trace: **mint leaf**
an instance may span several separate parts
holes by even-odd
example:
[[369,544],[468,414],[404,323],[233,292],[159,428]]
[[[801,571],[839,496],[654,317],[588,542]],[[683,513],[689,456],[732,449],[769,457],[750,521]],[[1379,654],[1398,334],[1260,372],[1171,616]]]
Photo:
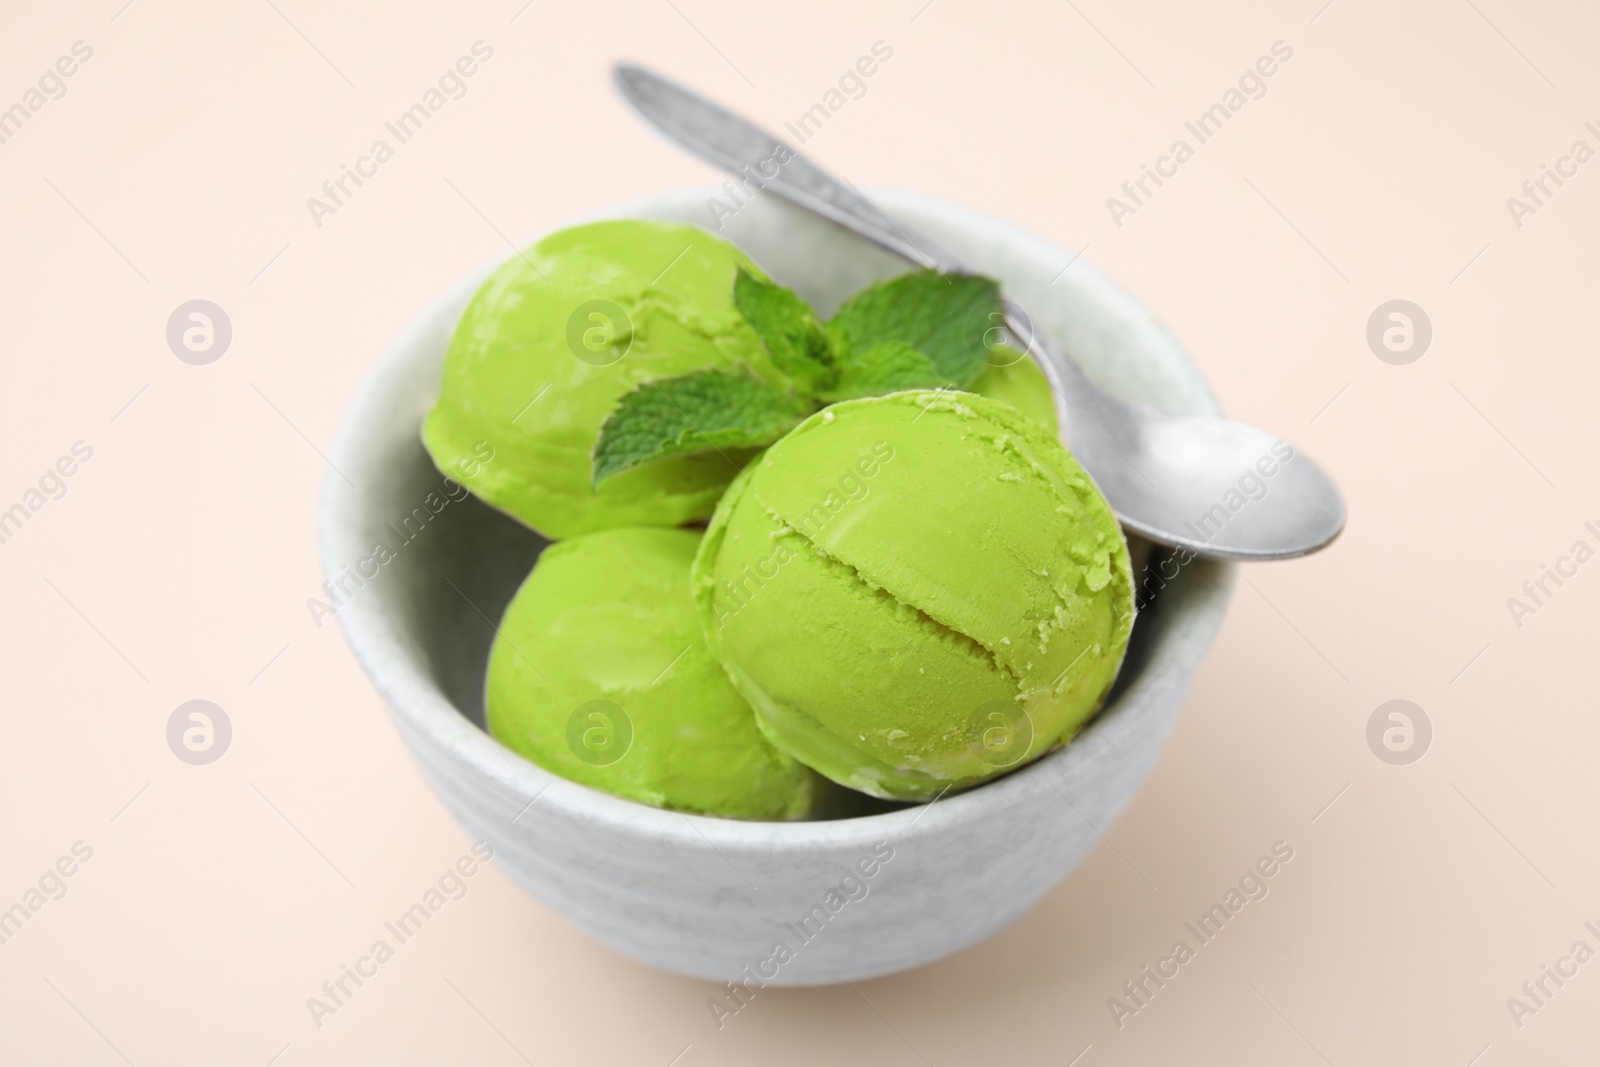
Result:
[[807,412],[799,400],[783,390],[748,377],[720,370],[708,370],[644,383],[624,396],[602,427],[593,454],[593,486],[633,466],[675,455],[716,449],[761,447],[776,440],[800,421]]
[[933,363],[927,356],[902,341],[882,341],[850,359],[842,368],[836,384],[820,394],[822,399],[830,402],[908,389],[948,387],[954,385]]
[[733,293],[734,303],[744,318],[761,338],[777,366],[805,391],[812,391],[832,380],[833,374],[833,355],[827,334],[812,308],[793,291],[772,283],[760,281],[740,267],[735,278]]
[[826,327],[842,368],[860,363],[859,371],[845,372],[861,380],[868,353],[879,344],[895,341],[923,353],[948,383],[965,387],[983,371],[987,354],[1003,320],[999,284],[992,279],[976,275],[942,274],[929,268],[904,274],[866,288],[843,303]]

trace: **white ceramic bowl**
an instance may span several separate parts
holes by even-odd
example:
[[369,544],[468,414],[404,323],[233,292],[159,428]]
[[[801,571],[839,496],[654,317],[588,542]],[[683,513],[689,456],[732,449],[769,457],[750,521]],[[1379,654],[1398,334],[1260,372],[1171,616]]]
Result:
[[[385,354],[351,405],[337,438],[322,501],[319,536],[325,571],[336,580],[384,541],[397,553],[336,615],[357,657],[389,704],[402,734],[446,804],[474,837],[492,842],[500,865],[533,894],[600,941],[651,965],[704,978],[805,985],[859,979],[912,967],[967,947],[1015,920],[1078,862],[1131,798],[1156,758],[1197,667],[1220,625],[1231,585],[1230,568],[1200,561],[1185,566],[1138,622],[1123,673],[1106,711],[1072,744],[1011,775],[932,804],[832,822],[763,823],[690,816],[633,803],[558,778],[499,745],[483,730],[483,676],[494,624],[545,542],[539,536],[471,498],[448,503],[435,515],[424,504],[444,486],[420,444],[419,423],[435,397],[449,334],[492,264],[462,280],[427,308]],[[1101,382],[1118,393],[1174,411],[1212,412],[1215,406],[1198,371],[1146,310],[1084,261],[1061,273],[1073,255],[1003,222],[919,197],[878,190],[877,201],[995,277]],[[868,281],[905,270],[904,264],[782,201],[761,197],[726,220],[722,233],[825,313]],[[597,216],[673,219],[713,228],[706,202],[716,189],[674,191],[616,207]],[[415,536],[402,544],[400,530],[419,507],[427,520],[411,519]]]

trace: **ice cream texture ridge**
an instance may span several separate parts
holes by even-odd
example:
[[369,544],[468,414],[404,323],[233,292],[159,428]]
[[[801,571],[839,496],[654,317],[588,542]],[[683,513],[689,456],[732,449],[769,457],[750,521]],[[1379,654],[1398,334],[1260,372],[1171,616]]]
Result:
[[740,474],[716,510],[694,564],[694,593],[709,646],[754,708],[762,730],[775,744],[835,781],[879,797],[919,801],[978,783],[1041,754],[1075,734],[1102,704],[1118,672],[1134,621],[1128,547],[1112,512],[1088,477],[1054,436],[1006,403],[969,393],[910,391],[831,405],[810,417]]

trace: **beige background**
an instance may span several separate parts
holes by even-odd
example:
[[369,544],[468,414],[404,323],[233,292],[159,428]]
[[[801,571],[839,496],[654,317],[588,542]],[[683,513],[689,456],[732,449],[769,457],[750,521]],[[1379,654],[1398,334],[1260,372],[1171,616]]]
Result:
[[[1505,202],[1600,119],[1600,16],[1589,4],[1471,0],[1028,4],[952,0],[758,5],[689,0],[347,4],[101,0],[6,6],[0,38],[0,108],[81,39],[94,56],[0,151],[1,508],[11,506],[79,439],[94,455],[0,551],[0,647],[4,647],[1,909],[81,839],[94,855],[0,952],[0,1061],[19,1064],[800,1064],[1555,1064],[1594,1055],[1600,962],[1590,962],[1518,1029],[1505,1002],[1600,920],[1594,658],[1600,563],[1588,564],[1518,629],[1505,602],[1597,522],[1594,243],[1600,228],[1600,162],[1587,165],[1519,228]],[[705,1006],[711,985],[654,972],[593,944],[490,868],[319,1030],[304,1003],[470,845],[425,785],[335,628],[313,626],[315,498],[340,412],[383,346],[426,301],[473,266],[579,212],[652,190],[718,179],[641,128],[608,89],[607,63],[629,55],[672,72],[773,126],[797,117],[880,38],[895,55],[806,149],[856,181],[912,188],[1015,220],[1098,263],[1156,310],[1190,349],[1231,414],[1277,429],[1335,471],[1351,502],[1348,532],[1321,556],[1245,569],[1229,619],[1156,772],[1101,847],[1012,929],[943,963],[855,988],[766,993],[719,1033]],[[1119,1031],[1105,1002],[1280,838],[1296,857],[1214,943]],[[346,205],[315,228],[306,201],[479,38],[494,59]],[[1147,205],[1115,227],[1104,203],[1280,39],[1294,57]],[[199,296],[227,309],[235,339],[218,363],[191,367],[167,350],[164,323],[177,304]],[[168,715],[191,698],[215,700],[233,721],[233,747],[213,766],[184,765],[164,741]],[[1363,336],[1372,309],[1395,297],[1416,301],[1433,321],[1433,346],[1408,367],[1379,362]],[[1386,766],[1366,746],[1367,717],[1393,697],[1423,706],[1436,736],[1420,763]]]

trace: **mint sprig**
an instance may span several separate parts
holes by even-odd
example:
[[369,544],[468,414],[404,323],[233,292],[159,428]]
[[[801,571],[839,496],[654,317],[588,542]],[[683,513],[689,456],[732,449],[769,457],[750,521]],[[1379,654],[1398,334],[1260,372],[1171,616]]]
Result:
[[726,448],[757,448],[770,445],[821,404],[915,388],[968,387],[982,372],[1003,314],[998,283],[986,277],[916,270],[867,287],[847,300],[826,323],[794,291],[758,278],[740,267],[733,282],[733,302],[767,350],[784,383],[776,386],[741,373],[713,369],[644,383],[625,395],[602,427],[593,456],[594,486],[631,467],[676,455]]
[[719,370],[707,370],[645,383],[625,396],[602,427],[593,457],[593,485],[598,487],[603,481],[633,466],[681,454],[731,448],[764,447],[784,435],[809,412],[809,407],[793,394],[750,377]]
[[762,340],[777,367],[798,387],[808,391],[823,387],[835,376],[833,351],[828,335],[813,309],[793,291],[770,282],[758,280],[740,266],[735,277],[732,299],[742,316]]
[[999,287],[995,280],[977,275],[945,275],[933,270],[918,270],[872,285],[848,299],[827,324],[828,335],[842,366],[864,359],[878,345],[888,342],[904,344],[925,356],[950,385],[968,386],[982,371],[998,325],[1003,321]]

